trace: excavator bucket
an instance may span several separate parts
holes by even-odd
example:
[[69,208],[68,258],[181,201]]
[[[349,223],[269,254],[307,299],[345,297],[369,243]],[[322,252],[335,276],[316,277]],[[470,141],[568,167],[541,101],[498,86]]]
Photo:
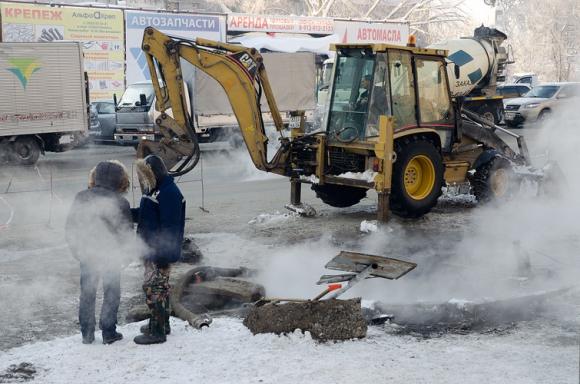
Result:
[[557,162],[553,161],[546,164],[543,168],[543,173],[542,178],[539,185],[538,192],[540,195],[557,197],[561,195],[561,191],[565,189],[567,185],[567,179],[564,173],[561,168]]
[[[498,155],[508,160],[512,165],[518,184],[525,183],[523,182],[534,184],[537,188],[537,195],[558,195],[560,190],[566,186],[566,177],[558,164],[554,161],[549,162],[541,168],[533,167],[528,148],[524,136],[520,135],[487,121],[477,114],[466,109],[462,109],[462,114],[464,118],[476,123],[478,125],[468,125],[464,126],[464,134],[491,148],[494,148]],[[501,132],[505,135],[509,136],[516,140],[518,152],[514,151],[496,132]]]

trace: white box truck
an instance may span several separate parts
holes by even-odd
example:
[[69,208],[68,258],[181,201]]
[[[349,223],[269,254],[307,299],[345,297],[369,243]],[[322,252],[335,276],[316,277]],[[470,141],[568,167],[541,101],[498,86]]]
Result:
[[24,165],[34,165],[41,154],[46,151],[59,152],[67,150],[86,140],[89,122],[88,111],[88,93],[86,77],[83,67],[83,55],[80,43],[74,42],[60,42],[58,43],[0,43],[0,160],[11,161]]
[[[228,142],[234,146],[241,145],[243,141],[236,120],[225,92],[215,80],[182,60],[183,75],[190,112],[194,110],[194,125],[200,143]],[[268,70],[269,77],[273,91],[277,98],[278,108],[284,113],[283,118],[286,123],[290,120],[290,111],[303,110],[311,115],[316,107],[316,84],[317,70],[315,64],[315,55],[309,52],[287,53],[263,52],[264,63]],[[158,140],[161,136],[155,122],[159,114],[155,107],[156,100],[153,86],[150,80],[129,85],[117,105],[115,140],[119,145],[132,145],[136,147],[141,139]],[[274,125],[269,115],[269,108],[264,97],[262,103],[263,118],[266,125]]]

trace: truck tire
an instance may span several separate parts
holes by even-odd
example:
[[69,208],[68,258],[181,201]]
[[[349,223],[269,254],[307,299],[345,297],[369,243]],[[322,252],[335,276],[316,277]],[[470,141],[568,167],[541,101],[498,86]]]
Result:
[[31,137],[20,137],[14,142],[13,147],[13,153],[14,159],[18,164],[23,165],[33,165],[37,162],[41,152],[39,143],[35,138]]
[[335,207],[342,208],[349,207],[359,203],[362,199],[366,197],[367,190],[363,188],[332,184],[317,185],[315,184],[310,188],[315,192],[317,197],[321,199],[326,204]]
[[442,187],[444,179],[444,167],[442,157],[437,147],[427,138],[423,136],[415,136],[400,139],[395,142],[395,147],[397,158],[393,166],[392,186],[390,200],[391,211],[398,216],[406,218],[417,218],[429,212],[437,203],[438,199],[442,192]]
[[511,164],[507,159],[500,157],[495,157],[488,162],[479,166],[470,181],[472,185],[472,190],[478,202],[484,203],[492,201],[500,202],[506,200],[512,195],[515,186],[514,173]]
[[498,125],[501,120],[501,111],[500,111],[496,108],[492,106],[487,105],[483,105],[478,109],[477,113],[484,119],[491,122],[496,125]]

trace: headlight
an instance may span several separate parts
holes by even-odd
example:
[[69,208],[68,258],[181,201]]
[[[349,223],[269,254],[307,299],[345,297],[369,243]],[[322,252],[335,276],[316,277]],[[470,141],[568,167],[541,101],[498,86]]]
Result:
[[530,109],[538,107],[541,104],[537,103],[532,103],[525,105],[525,108],[530,108]]

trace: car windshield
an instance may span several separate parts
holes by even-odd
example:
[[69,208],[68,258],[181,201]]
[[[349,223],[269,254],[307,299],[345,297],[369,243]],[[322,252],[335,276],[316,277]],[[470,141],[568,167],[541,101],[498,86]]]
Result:
[[548,98],[549,98],[553,97],[556,92],[558,91],[559,87],[560,86],[537,86],[524,95],[527,97]]
[[152,84],[135,84],[128,87],[124,93],[122,97],[119,106],[132,106],[139,105],[140,101],[140,95],[143,94],[146,96],[148,106],[150,104],[154,96],[154,92]]

